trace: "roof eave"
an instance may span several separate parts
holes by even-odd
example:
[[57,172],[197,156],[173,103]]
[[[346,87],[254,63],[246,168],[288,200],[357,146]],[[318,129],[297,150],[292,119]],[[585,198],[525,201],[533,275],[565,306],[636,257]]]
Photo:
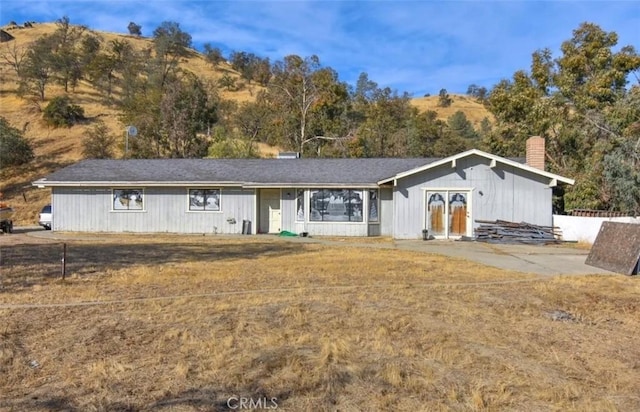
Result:
[[198,181],[182,181],[168,182],[146,181],[47,181],[46,179],[43,179],[32,182],[32,186],[45,187],[110,187],[123,186],[132,187],[136,186],[155,187],[193,186],[217,186],[238,187],[243,185],[243,182]]
[[362,183],[364,182],[346,183],[334,183],[328,182],[326,183],[249,183],[243,184],[244,188],[311,188],[377,188],[378,184],[374,182],[370,182]]
[[449,157],[400,173],[392,177],[379,181],[378,184],[383,184],[434,168],[450,163],[455,168],[457,160],[474,154],[489,159],[493,162],[497,162],[546,177],[551,179],[550,184],[555,182],[554,187],[559,182],[573,185],[575,184],[575,180],[542,170],[504,158],[503,157],[484,152],[477,149],[472,149]]
[[132,187],[136,186],[153,187],[165,187],[188,186],[195,187],[206,186],[227,187],[260,188],[377,188],[378,184],[374,182],[365,182],[343,183],[332,182],[316,183],[288,183],[284,182],[276,183],[236,182],[204,181],[186,181],[164,182],[142,181],[71,181],[48,181],[44,178],[36,181],[32,182],[32,186],[45,187]]

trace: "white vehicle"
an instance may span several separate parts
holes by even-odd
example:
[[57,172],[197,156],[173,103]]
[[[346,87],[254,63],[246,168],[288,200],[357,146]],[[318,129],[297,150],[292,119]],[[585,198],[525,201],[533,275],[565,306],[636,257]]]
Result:
[[44,227],[45,230],[51,230],[52,218],[52,208],[50,204],[49,204],[45,206],[44,206],[39,215],[39,220],[38,224],[43,227]]

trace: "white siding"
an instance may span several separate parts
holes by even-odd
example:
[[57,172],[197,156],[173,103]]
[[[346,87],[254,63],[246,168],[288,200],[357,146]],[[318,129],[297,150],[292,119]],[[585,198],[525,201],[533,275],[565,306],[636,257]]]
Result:
[[[455,188],[472,190],[471,210],[473,220],[494,220],[499,219],[543,225],[551,225],[552,217],[552,189],[548,187],[549,179],[532,173],[498,163],[497,167],[491,168],[489,160],[479,156],[472,156],[457,160],[456,168],[451,168],[451,163],[423,172],[399,180],[393,192],[395,205],[393,220],[394,226],[394,238],[421,238],[425,222],[425,188]],[[474,221],[474,227],[479,226]]]
[[158,232],[181,233],[241,233],[243,220],[253,220],[255,215],[255,191],[238,188],[223,188],[221,192],[221,212],[197,212],[188,210],[188,192],[186,187],[154,187],[144,189],[144,211],[112,211],[112,190],[107,188],[53,188],[53,230],[68,231],[113,232]]

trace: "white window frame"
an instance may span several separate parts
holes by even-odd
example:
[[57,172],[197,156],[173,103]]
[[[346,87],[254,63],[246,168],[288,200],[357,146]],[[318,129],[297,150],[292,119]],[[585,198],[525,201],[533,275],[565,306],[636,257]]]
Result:
[[[186,193],[187,191],[187,213],[223,213],[223,203],[222,188],[218,187],[188,187]],[[199,190],[206,191],[204,190],[214,191],[218,191],[218,210],[207,210],[203,209],[201,210],[195,209],[191,209],[191,190]]]
[[[305,221],[311,224],[368,224],[368,210],[367,208],[366,218],[364,210],[367,201],[365,196],[368,196],[368,190],[360,188],[351,188],[329,187],[322,187],[320,188],[312,188],[304,189],[309,192],[307,196],[308,198],[308,209],[305,210]],[[361,221],[349,221],[351,220],[341,221],[313,220],[311,219],[312,205],[312,191],[321,191],[322,190],[351,190],[349,191],[360,193],[362,201],[361,207],[362,219]]]
[[[146,195],[144,187],[113,187],[110,192],[111,194],[110,203],[111,201],[110,212],[137,213],[146,212]],[[126,191],[129,190],[135,190],[140,192],[142,196],[142,209],[117,209],[114,207],[115,203],[115,199],[116,191]]]

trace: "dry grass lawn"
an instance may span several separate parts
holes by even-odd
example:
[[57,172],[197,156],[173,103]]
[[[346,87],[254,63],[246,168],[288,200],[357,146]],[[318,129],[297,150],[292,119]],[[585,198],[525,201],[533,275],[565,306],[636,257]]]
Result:
[[[227,400],[232,396],[275,401],[281,411],[460,410],[573,410],[625,411],[640,410],[639,279],[622,276],[598,276],[539,278],[439,256],[389,249],[336,247],[268,237],[128,236],[91,237],[68,243],[68,279],[59,279],[61,245],[15,237],[1,237],[0,330],[0,410],[139,411],[228,411]],[[554,320],[550,314],[558,309],[571,314],[570,320]]]

